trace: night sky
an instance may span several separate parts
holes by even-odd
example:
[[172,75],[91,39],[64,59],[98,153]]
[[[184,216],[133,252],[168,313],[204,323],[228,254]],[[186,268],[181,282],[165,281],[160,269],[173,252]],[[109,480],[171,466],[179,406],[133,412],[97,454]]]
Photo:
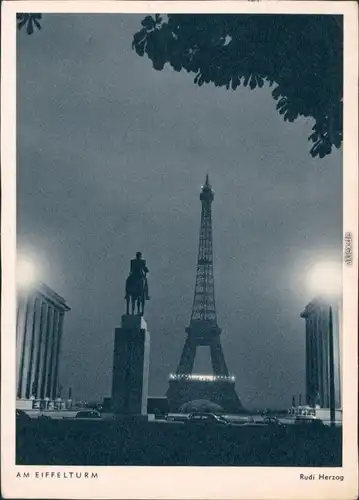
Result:
[[[124,310],[124,282],[135,251],[142,251],[149,267],[150,300],[145,316],[151,335],[150,396],[164,396],[169,373],[177,369],[193,302],[200,218],[199,190],[208,172],[214,191],[213,216],[215,289],[218,322],[223,331],[222,343],[229,371],[236,376],[236,389],[245,407],[289,407],[292,394],[304,393],[305,344],[304,321],[299,315],[312,295],[305,282],[308,269],[319,259],[341,255],[342,195],[341,150],[322,160],[310,158],[307,138],[314,121],[303,118],[289,125],[278,113],[269,87],[252,91],[243,87],[231,92],[211,86],[196,87],[191,74],[174,72],[170,67],[157,73],[148,59],[138,57],[130,47],[143,15],[64,15],[44,15],[43,29],[31,36],[18,33],[18,140],[17,163],[18,197],[18,249],[34,258],[41,279],[67,300],[72,310],[66,315],[60,373],[64,394],[71,385],[75,399],[100,400],[111,393],[113,337]],[[199,352],[194,366],[198,373],[210,370],[209,351]]]

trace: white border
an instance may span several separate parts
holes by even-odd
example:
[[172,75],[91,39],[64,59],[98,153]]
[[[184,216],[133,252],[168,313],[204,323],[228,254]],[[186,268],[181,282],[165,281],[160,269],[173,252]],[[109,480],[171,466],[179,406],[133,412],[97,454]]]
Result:
[[[358,99],[357,91],[358,73],[358,11],[356,2],[277,1],[263,0],[257,2],[239,1],[235,2],[217,1],[206,2],[148,1],[44,1],[6,1],[2,6],[2,94],[1,99],[2,115],[1,155],[2,193],[2,315],[1,319],[2,341],[2,396],[1,431],[2,453],[1,457],[2,495],[6,498],[89,498],[223,499],[331,499],[335,500],[357,498],[357,430],[356,426],[357,406],[357,335],[358,313],[357,309],[358,257]],[[344,266],[343,327],[343,404],[344,452],[342,468],[264,468],[244,467],[240,468],[132,467],[15,467],[15,424],[14,420],[15,364],[15,265],[16,161],[15,119],[16,103],[15,89],[16,71],[16,12],[139,13],[174,13],[197,12],[220,13],[323,13],[344,15],[344,139],[343,154],[344,176],[344,232],[349,231],[353,234],[353,266]],[[35,471],[98,471],[98,480],[16,479],[16,472]],[[299,473],[341,474],[345,476],[344,482],[299,481]]]

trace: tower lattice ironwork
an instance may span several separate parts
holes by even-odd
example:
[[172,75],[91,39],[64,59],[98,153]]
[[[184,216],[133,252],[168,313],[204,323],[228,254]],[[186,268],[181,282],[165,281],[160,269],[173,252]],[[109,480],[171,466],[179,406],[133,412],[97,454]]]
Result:
[[[174,410],[178,409],[184,403],[194,399],[208,399],[220,404],[230,410],[237,410],[243,408],[234,389],[235,378],[229,375],[220,340],[221,329],[218,327],[215,302],[214,278],[213,269],[212,214],[212,204],[214,195],[207,175],[200,194],[201,208],[201,219],[196,278],[194,297],[190,325],[186,328],[187,336],[177,369],[175,374],[170,375],[170,384],[167,394],[170,406]],[[213,373],[209,375],[194,375],[193,370],[196,353],[198,346],[209,346]]]
[[179,374],[192,374],[196,352],[198,346],[208,346],[210,350],[213,372],[214,375],[220,376],[228,376],[228,370],[224,358],[219,336],[221,331],[217,323],[215,300],[213,265],[212,218],[212,204],[214,196],[207,174],[205,183],[200,194],[200,199],[202,207],[196,278],[194,297],[191,318],[189,327],[185,329],[188,335],[185,344],[176,373]]
[[198,253],[197,268],[195,289],[191,320],[205,320],[217,323],[216,315],[214,285],[213,264],[212,222],[212,214],[211,205],[214,199],[214,195],[210,185],[208,176],[207,174],[205,184],[202,188],[200,198],[202,205],[199,244]]

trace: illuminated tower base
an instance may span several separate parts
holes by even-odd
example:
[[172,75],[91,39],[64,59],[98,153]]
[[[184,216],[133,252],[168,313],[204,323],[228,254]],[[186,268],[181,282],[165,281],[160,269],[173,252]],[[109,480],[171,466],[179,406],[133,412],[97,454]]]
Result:
[[181,375],[171,374],[169,381],[169,387],[167,392],[167,396],[170,412],[179,412],[184,404],[191,401],[200,400],[207,400],[220,406],[227,412],[232,413],[241,413],[244,409],[235,390],[235,381],[234,377],[226,377],[222,376],[216,377],[212,375]]

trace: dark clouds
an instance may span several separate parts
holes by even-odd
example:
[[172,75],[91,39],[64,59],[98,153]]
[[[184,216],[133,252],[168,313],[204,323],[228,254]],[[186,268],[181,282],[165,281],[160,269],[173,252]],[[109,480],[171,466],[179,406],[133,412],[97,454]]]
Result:
[[[195,87],[191,76],[168,69],[155,73],[148,60],[139,57],[131,50],[132,34],[137,30],[142,17],[109,15],[55,15],[45,15],[43,31],[30,37],[20,32],[18,43],[18,246],[33,249],[41,262],[45,281],[66,298],[73,309],[66,318],[61,377],[62,386],[72,385],[75,397],[94,399],[110,394],[114,326],[119,325],[123,307],[123,287],[131,255],[142,249],[150,267],[151,300],[146,317],[152,336],[150,392],[154,395],[164,395],[168,373],[176,368],[185,338],[184,328],[189,322],[193,296],[200,215],[199,189],[208,171],[215,193],[213,209],[217,317],[223,332],[222,341],[229,369],[237,375],[237,390],[245,405],[289,405],[293,393],[304,392],[304,324],[299,315],[309,297],[302,276],[309,264],[325,254],[340,255],[341,235],[341,159],[338,151],[322,161],[309,157],[308,133],[313,122],[302,119],[292,124],[284,123],[267,88],[255,91],[240,89],[230,92],[212,87]],[[207,359],[201,352],[196,365],[199,371],[210,367]]]

